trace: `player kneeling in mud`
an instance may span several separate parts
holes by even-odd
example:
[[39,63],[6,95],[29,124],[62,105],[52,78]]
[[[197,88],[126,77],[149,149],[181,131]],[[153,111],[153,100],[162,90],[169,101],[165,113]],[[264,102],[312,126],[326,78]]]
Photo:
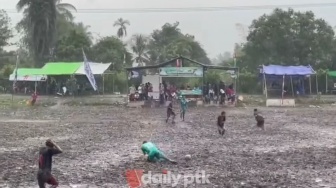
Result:
[[170,162],[174,164],[178,163],[177,162],[170,159],[166,157],[162,151],[161,151],[151,142],[144,141],[142,145],[141,149],[144,155],[147,155],[147,161],[150,162],[155,162],[166,161]]
[[257,109],[254,109],[254,113],[255,119],[257,122],[257,127],[262,128],[260,129],[265,130],[264,123],[264,117],[260,115]]
[[225,133],[224,122],[225,124],[226,118],[226,114],[224,110],[219,117],[218,115],[217,123],[219,134],[223,136]]
[[38,172],[37,177],[39,188],[46,188],[45,184],[49,184],[52,185],[51,188],[56,188],[58,185],[58,183],[51,173],[52,165],[52,159],[53,155],[54,155],[62,153],[62,152],[61,148],[54,143],[49,139],[45,142],[46,147],[44,147],[40,148],[39,155],[39,168]]
[[167,117],[166,122],[167,124],[170,117],[171,115],[172,117],[172,122],[174,125],[175,121],[174,120],[176,115],[174,111],[173,110],[172,102],[170,102],[167,108]]

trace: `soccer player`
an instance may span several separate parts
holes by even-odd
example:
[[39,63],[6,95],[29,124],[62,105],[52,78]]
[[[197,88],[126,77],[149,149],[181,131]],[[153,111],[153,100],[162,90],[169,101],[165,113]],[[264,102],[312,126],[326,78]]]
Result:
[[161,151],[151,142],[144,141],[142,145],[141,149],[144,155],[147,155],[147,161],[150,162],[166,161],[170,162],[174,164],[178,163],[177,162],[170,159],[166,157],[162,151]]
[[226,115],[225,111],[222,111],[222,112],[220,116],[218,116],[217,121],[217,123],[219,134],[223,136],[225,133],[224,124],[226,120]]
[[53,177],[51,173],[52,165],[52,159],[53,155],[59,154],[63,152],[62,151],[60,147],[54,143],[49,139],[45,142],[46,146],[47,147],[44,147],[40,148],[39,155],[39,168],[38,172],[37,177],[39,188],[45,188],[45,183],[52,185],[51,188],[55,188],[59,185],[58,184],[57,180]]
[[186,102],[185,96],[182,96],[181,101],[181,112],[180,116],[183,121],[184,121],[185,115],[188,105],[187,100]]
[[257,122],[257,127],[262,128],[260,129],[265,130],[264,125],[264,117],[260,115],[257,109],[254,109],[254,115]]
[[36,102],[37,98],[37,92],[33,92],[31,98],[32,96],[31,102],[32,107]]
[[172,118],[172,122],[174,125],[175,121],[174,121],[176,114],[175,116],[175,112],[173,110],[172,102],[170,102],[167,108],[167,116],[166,123],[168,123],[168,118],[169,120],[170,116],[174,116]]

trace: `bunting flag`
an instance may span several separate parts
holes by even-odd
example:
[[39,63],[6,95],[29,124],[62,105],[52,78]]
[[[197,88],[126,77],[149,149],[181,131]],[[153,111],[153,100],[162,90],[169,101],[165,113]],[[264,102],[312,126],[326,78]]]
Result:
[[97,85],[93,74],[89,63],[86,57],[84,50],[82,49],[84,61],[83,64],[84,62],[84,70],[87,77],[92,87],[93,87],[94,91],[97,91]]

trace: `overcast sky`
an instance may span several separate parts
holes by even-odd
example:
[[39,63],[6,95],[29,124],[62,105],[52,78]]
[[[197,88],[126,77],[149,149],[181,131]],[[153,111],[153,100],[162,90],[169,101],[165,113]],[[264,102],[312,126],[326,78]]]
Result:
[[[115,35],[117,29],[113,27],[113,22],[120,17],[128,20],[132,23],[128,28],[128,35],[137,34],[150,34],[153,30],[161,27],[164,23],[168,22],[172,23],[176,21],[180,21],[180,27],[183,33],[188,33],[194,35],[207,52],[210,58],[214,57],[218,54],[227,51],[233,52],[234,43],[238,42],[242,42],[242,32],[237,30],[236,24],[239,23],[246,27],[250,25],[251,21],[265,13],[270,13],[273,9],[260,9],[262,8],[248,9],[239,8],[228,10],[223,10],[215,12],[182,12],[176,13],[172,12],[158,13],[113,13],[109,10],[103,11],[105,13],[96,13],[82,9],[116,9],[161,8],[219,7],[246,6],[279,5],[303,4],[316,3],[318,4],[335,3],[333,6],[322,6],[299,8],[294,8],[298,10],[311,10],[315,13],[317,17],[323,18],[333,26],[336,24],[336,0],[256,0],[64,0],[61,2],[73,4],[79,11],[74,14],[76,21],[80,21],[87,25],[91,26],[90,31],[94,33],[94,37],[102,36]],[[18,0],[0,0],[0,8],[6,10],[12,20],[13,27],[22,17],[22,14],[16,12],[15,6]],[[19,37],[17,35],[12,41],[17,41]]]

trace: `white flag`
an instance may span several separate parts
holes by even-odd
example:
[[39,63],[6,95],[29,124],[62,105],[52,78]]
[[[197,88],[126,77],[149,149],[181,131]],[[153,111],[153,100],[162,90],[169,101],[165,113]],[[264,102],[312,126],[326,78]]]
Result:
[[83,64],[84,62],[84,70],[87,77],[90,83],[94,90],[95,91],[97,91],[97,85],[93,74],[89,63],[86,57],[84,50],[82,48],[84,61]]
[[15,75],[13,83],[13,91],[15,89],[17,81],[18,73],[18,67],[19,59],[19,55],[17,55],[16,63],[14,77]]

